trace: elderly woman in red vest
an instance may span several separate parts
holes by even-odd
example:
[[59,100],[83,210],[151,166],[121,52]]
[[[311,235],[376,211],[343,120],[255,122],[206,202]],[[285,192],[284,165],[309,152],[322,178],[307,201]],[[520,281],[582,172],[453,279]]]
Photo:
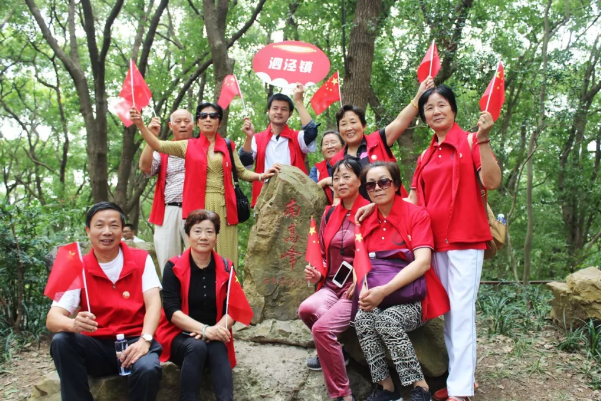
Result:
[[489,134],[493,126],[492,116],[487,112],[481,113],[478,122],[478,131],[474,134],[467,133],[455,122],[457,107],[453,91],[446,86],[441,85],[425,92],[419,100],[420,117],[434,132],[430,145],[419,158],[413,180],[410,196],[411,201],[426,208],[431,217],[434,240],[434,251],[433,265],[449,295],[451,308],[445,317],[444,335],[449,357],[449,375],[447,381],[447,390],[435,393],[435,398],[457,401],[466,399],[474,394],[476,355],[475,305],[487,241],[492,239],[481,190],[498,188],[501,180],[501,172],[490,146]]
[[323,370],[326,385],[330,398],[347,401],[353,401],[342,348],[336,337],[350,326],[352,303],[352,298],[355,286],[353,275],[347,276],[345,282],[337,281],[345,279],[336,274],[345,262],[353,265],[355,255],[354,216],[358,208],[367,204],[366,200],[359,195],[361,165],[353,158],[347,157],[335,164],[333,171],[333,184],[337,195],[341,200],[338,205],[327,207],[321,221],[319,235],[319,240],[325,265],[319,266],[306,266],[305,275],[311,283],[317,283],[317,291],[303,302],[299,308],[299,316],[312,331],[318,356],[308,360],[307,365],[311,370]]
[[[368,400],[377,401],[399,400],[401,394],[391,379],[385,355],[387,349],[391,356],[402,386],[414,386],[409,401],[430,401],[430,393],[412,344],[407,333],[423,325],[426,320],[440,316],[449,310],[447,295],[436,274],[430,269],[432,251],[434,244],[428,212],[423,208],[404,201],[400,194],[401,183],[400,170],[396,163],[379,161],[369,165],[363,169],[361,180],[372,201],[376,204],[377,210],[361,223],[361,231],[365,247],[371,258],[372,269],[367,276],[359,297],[359,310],[356,316],[355,323],[358,339],[369,366],[373,382],[377,384]],[[407,292],[401,295],[401,288]],[[412,288],[414,292],[407,291]]]
[[311,179],[319,185],[325,192],[330,205],[333,203],[335,196],[333,189],[332,175],[333,165],[329,163],[333,156],[339,152],[344,145],[341,135],[336,130],[328,130],[323,135],[321,141],[321,151],[324,157],[324,160],[315,164],[311,170],[309,175]]
[[[392,152],[392,147],[399,137],[407,128],[416,116],[418,112],[417,101],[423,92],[433,86],[433,79],[429,77],[420,84],[416,95],[400,113],[397,118],[385,127],[370,134],[365,134],[366,124],[365,111],[355,106],[345,105],[339,109],[336,115],[338,129],[345,143],[345,147],[330,160],[332,164],[340,160],[346,155],[350,155],[356,157],[363,167],[368,164],[377,161],[397,161]],[[404,187],[401,187],[402,196],[406,197],[407,193]],[[361,195],[367,199],[367,194],[362,190]]]
[[237,263],[238,259],[238,223],[237,206],[233,182],[232,169],[235,168],[240,179],[251,182],[264,180],[274,175],[276,166],[265,173],[259,174],[247,170],[240,161],[238,154],[234,150],[234,144],[230,143],[233,156],[231,161],[229,150],[225,139],[220,136],[217,131],[221,124],[223,116],[223,109],[218,105],[210,103],[202,103],[197,107],[196,116],[197,124],[201,131],[200,137],[186,140],[174,141],[162,141],[153,135],[144,124],[140,115],[134,107],[130,110],[131,117],[146,141],[152,149],[162,153],[185,158],[186,164],[186,172],[183,189],[182,218],[186,218],[191,211],[198,209],[204,209],[213,211],[224,217],[226,224],[223,228],[217,248],[218,253]]
[[191,246],[179,257],[172,258],[165,266],[163,281],[163,310],[157,333],[157,339],[164,347],[160,358],[161,362],[172,361],[181,367],[180,380],[180,401],[196,401],[199,394],[204,367],[209,367],[216,396],[219,401],[233,401],[233,386],[232,369],[236,364],[231,327],[234,323],[231,317],[227,316],[226,297],[227,286],[233,264],[214,251],[220,229],[220,218],[216,213],[204,210],[194,210],[188,216],[185,223],[185,231]]

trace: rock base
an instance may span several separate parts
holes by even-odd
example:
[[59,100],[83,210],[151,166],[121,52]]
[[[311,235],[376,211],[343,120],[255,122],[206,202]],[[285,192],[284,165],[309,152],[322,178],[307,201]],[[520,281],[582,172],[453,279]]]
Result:
[[585,321],[590,319],[601,320],[601,270],[595,267],[591,267],[583,269],[568,276],[565,283],[559,282],[554,282],[547,284],[555,297],[551,302],[551,316],[558,325],[564,328],[577,327],[582,325]]

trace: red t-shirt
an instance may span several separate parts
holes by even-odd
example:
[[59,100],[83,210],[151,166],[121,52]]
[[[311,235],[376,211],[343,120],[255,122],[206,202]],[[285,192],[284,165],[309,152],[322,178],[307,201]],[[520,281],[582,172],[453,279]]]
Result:
[[[455,148],[444,142],[441,144],[435,143],[431,145],[435,153],[431,157],[429,162],[423,168],[422,175],[424,183],[425,207],[431,218],[431,226],[434,238],[434,249],[438,252],[453,250],[478,249],[486,249],[486,242],[466,243],[456,243],[446,244],[447,233],[450,217],[450,205],[452,201],[452,180],[455,152]],[[472,151],[472,158],[475,169],[479,171],[481,167],[481,160],[479,146],[474,144]],[[413,176],[412,189],[417,188],[417,175]],[[419,165],[421,162],[421,156],[418,160]]]

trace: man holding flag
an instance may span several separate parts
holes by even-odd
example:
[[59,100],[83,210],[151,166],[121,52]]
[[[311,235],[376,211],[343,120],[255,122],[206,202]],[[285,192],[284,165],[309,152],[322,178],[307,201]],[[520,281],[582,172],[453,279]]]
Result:
[[[55,334],[51,344],[50,351],[60,378],[62,400],[93,400],[88,383],[88,376],[104,376],[118,374],[118,363],[114,344],[117,334],[124,334],[129,346],[120,357],[122,366],[131,368],[131,374],[128,380],[130,399],[144,401],[155,400],[162,374],[159,359],[162,347],[153,337],[159,321],[161,308],[160,283],[151,257],[143,250],[131,249],[121,240],[125,218],[119,206],[110,202],[100,202],[89,209],[86,216],[86,231],[93,249],[81,259],[76,251],[59,252],[47,285],[45,294],[54,300],[46,319],[47,329]],[[81,280],[71,278],[81,275]]]
[[[249,117],[244,118],[243,130],[246,135],[246,141],[239,151],[240,160],[248,169],[256,160],[255,172],[261,174],[276,164],[282,164],[295,166],[308,174],[305,162],[307,154],[316,150],[316,139],[318,134],[317,125],[310,116],[303,103],[304,86],[298,82],[293,92],[294,103],[288,96],[281,93],[276,93],[269,98],[267,105],[267,113],[270,123],[266,130],[257,134]],[[287,123],[293,112],[295,105],[300,117],[302,126],[302,131],[291,130]],[[253,183],[251,206],[254,206],[262,188],[262,182],[257,181]]]

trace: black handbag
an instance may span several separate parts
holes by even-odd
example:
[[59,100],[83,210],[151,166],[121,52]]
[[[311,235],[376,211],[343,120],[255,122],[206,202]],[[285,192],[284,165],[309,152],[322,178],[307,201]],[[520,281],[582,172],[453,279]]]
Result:
[[249,219],[251,211],[250,203],[247,197],[241,189],[239,185],[236,168],[232,151],[231,142],[228,138],[225,139],[228,150],[231,162],[233,178],[234,180],[235,191],[237,207],[238,223],[243,223]]

